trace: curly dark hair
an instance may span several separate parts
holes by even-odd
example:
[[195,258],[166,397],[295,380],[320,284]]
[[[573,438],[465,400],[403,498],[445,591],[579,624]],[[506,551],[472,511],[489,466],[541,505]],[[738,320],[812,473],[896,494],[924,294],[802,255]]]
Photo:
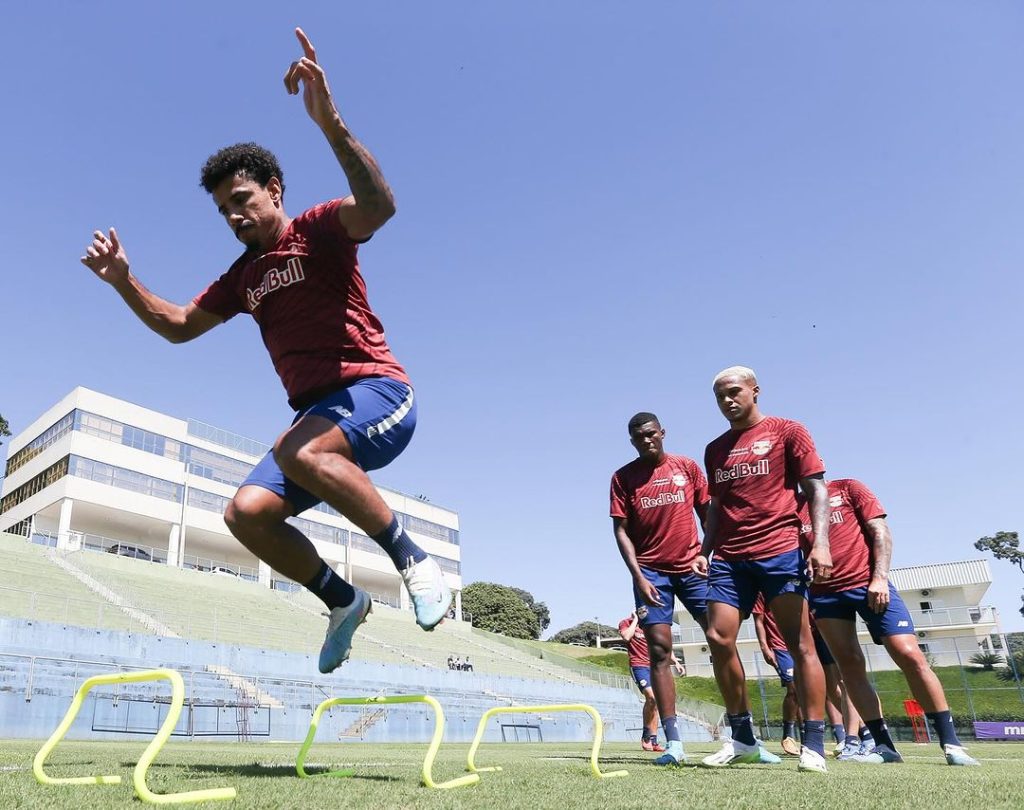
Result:
[[201,171],[200,185],[210,194],[226,178],[241,174],[247,176],[265,188],[271,178],[275,177],[281,182],[282,194],[284,189],[283,174],[277,159],[274,154],[265,148],[253,142],[245,142],[222,148],[208,158]]

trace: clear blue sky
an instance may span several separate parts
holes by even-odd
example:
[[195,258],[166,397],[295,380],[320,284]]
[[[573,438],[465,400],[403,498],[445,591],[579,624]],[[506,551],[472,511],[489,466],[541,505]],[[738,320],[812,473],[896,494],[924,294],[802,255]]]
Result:
[[[372,301],[418,389],[421,422],[410,449],[376,480],[457,509],[462,517],[465,577],[523,586],[552,607],[553,630],[596,615],[609,623],[632,607],[628,577],[616,552],[606,511],[609,474],[632,457],[624,423],[638,409],[661,415],[669,450],[701,459],[705,443],[726,428],[709,389],[714,372],[738,362],[759,370],[765,411],[807,423],[833,477],[861,477],[888,505],[899,565],[977,557],[972,543],[979,535],[1024,528],[1018,408],[1024,396],[1020,361],[1024,241],[1023,9],[1012,2],[815,3],[446,2],[431,3],[322,3],[314,10],[281,3],[21,3],[7,9],[3,37],[4,279],[0,409],[15,431],[78,384],[270,442],[291,419],[285,397],[251,320],[240,317],[191,344],[173,347],[147,331],[78,260],[93,228],[116,225],[138,276],[158,294],[183,303],[224,270],[240,249],[198,183],[199,166],[215,148],[240,140],[260,140],[282,158],[290,213],[347,191],[342,172],[298,100],[285,94],[281,77],[298,50],[291,28],[301,24],[316,43],[342,113],[379,160],[396,194],[399,213],[361,254]],[[1017,610],[1024,577],[1007,563],[993,562],[992,601],[1008,630],[1024,627]]]

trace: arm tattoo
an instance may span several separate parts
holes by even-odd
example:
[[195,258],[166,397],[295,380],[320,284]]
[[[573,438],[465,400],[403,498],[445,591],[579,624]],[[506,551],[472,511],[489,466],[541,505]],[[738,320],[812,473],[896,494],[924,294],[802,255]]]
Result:
[[332,136],[329,141],[336,156],[346,176],[357,204],[369,213],[392,210],[394,206],[392,193],[378,165],[368,150],[350,134],[346,133]]

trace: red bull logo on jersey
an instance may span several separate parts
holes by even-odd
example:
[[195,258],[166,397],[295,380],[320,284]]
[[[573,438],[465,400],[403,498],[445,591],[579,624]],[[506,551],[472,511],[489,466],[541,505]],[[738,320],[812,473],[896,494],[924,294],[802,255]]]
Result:
[[655,497],[651,497],[641,496],[640,503],[641,508],[646,509],[658,507],[670,504],[681,504],[686,503],[686,497],[685,492],[681,491],[675,492],[664,492]]
[[722,483],[733,480],[755,476],[768,475],[770,472],[769,459],[762,459],[754,463],[744,462],[739,463],[727,469],[719,468],[715,470],[715,483]]
[[756,455],[761,456],[766,455],[772,449],[772,442],[769,440],[760,440],[752,443],[751,448],[751,452]]
[[273,268],[267,271],[258,287],[246,289],[247,302],[250,312],[254,312],[266,295],[281,288],[286,287],[304,280],[305,276],[299,257],[290,257],[284,269]]

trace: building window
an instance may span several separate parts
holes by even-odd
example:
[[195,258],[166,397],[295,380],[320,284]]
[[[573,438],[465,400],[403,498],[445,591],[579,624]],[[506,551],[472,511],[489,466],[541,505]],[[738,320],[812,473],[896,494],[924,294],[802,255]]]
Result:
[[296,527],[308,537],[313,539],[344,546],[346,542],[347,531],[340,528],[303,519],[294,517],[286,519],[286,522]]
[[921,611],[932,611],[932,603],[929,601],[922,601],[919,603]]
[[459,562],[445,558],[431,555],[442,570],[456,574],[461,576],[461,566]]
[[10,457],[6,462],[5,475],[9,476],[16,470],[23,466],[33,458],[41,453],[73,429],[75,416],[75,411],[72,411],[42,433]]
[[73,455],[70,462],[69,473],[74,476],[170,501],[181,503],[184,488],[178,484],[112,465]]
[[221,514],[225,512],[230,501],[229,498],[202,490],[191,486],[188,490],[188,505],[196,508]]
[[189,473],[204,478],[233,486],[240,486],[247,478],[253,468],[251,464],[200,448],[189,446],[187,450],[187,468]]
[[11,492],[0,501],[0,514],[4,513],[51,485],[69,473],[69,455],[65,457]]
[[459,546],[459,534],[458,530],[418,517],[399,512],[394,512],[404,529]]
[[352,548],[358,549],[366,552],[383,556],[387,556],[385,551],[374,541],[366,535],[356,532],[351,532],[350,537],[350,544]]

